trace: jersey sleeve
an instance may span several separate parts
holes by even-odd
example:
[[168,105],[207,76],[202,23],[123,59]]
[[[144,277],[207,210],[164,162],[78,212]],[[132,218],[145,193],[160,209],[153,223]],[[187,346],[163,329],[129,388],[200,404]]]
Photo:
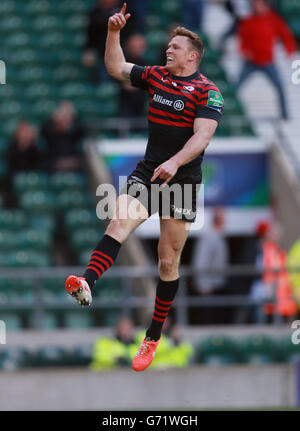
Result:
[[148,89],[148,83],[151,67],[152,66],[142,66],[134,65],[131,71],[130,78],[131,82],[134,87],[140,88],[146,90]]
[[221,118],[223,112],[224,106],[224,100],[221,93],[216,86],[213,89],[209,89],[205,94],[200,96],[196,109],[196,118],[204,118],[213,119],[219,122]]

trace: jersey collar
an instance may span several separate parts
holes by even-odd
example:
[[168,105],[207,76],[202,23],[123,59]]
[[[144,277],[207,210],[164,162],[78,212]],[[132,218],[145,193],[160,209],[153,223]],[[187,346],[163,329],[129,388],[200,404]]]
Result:
[[177,76],[170,73],[169,75],[170,79],[178,80],[181,81],[185,81],[189,80],[194,79],[199,76],[199,70],[198,70],[191,75],[187,76]]

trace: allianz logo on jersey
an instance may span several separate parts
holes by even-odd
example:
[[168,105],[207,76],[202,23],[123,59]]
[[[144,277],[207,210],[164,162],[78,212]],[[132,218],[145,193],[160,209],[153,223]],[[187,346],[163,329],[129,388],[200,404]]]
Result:
[[169,106],[173,106],[177,111],[180,111],[184,109],[185,105],[183,101],[178,99],[179,100],[171,101],[173,100],[166,99],[161,96],[157,94],[154,94],[153,99],[155,102]]

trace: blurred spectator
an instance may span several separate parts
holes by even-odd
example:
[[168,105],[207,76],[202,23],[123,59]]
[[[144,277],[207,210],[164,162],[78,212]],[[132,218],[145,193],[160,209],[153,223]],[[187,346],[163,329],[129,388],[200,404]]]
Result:
[[[193,267],[198,270],[211,268],[220,269],[220,270],[228,265],[229,255],[228,245],[224,236],[224,227],[225,221],[223,209],[217,208],[214,212],[212,229],[203,235],[203,238],[198,240],[195,246],[192,262]],[[216,275],[203,272],[203,274],[198,273],[195,280],[196,290],[198,294],[206,296],[224,295],[228,292],[226,285],[227,281],[226,276],[217,274]],[[208,324],[227,323],[227,312],[226,307],[218,307],[210,306],[203,309],[203,323]]]
[[115,330],[115,338],[126,345],[132,344],[134,341],[134,328],[133,321],[128,317],[121,317],[118,321]]
[[[267,220],[262,220],[257,223],[254,235],[248,238],[243,247],[241,247],[239,255],[240,257],[239,264],[243,265],[256,266],[257,262],[261,261],[262,249],[262,242],[266,234],[270,227],[270,222]],[[255,281],[256,281],[260,278],[256,275],[245,275],[237,278],[238,283],[239,285],[238,290],[243,293],[249,294],[251,287]],[[239,288],[242,284],[243,289]]]
[[239,20],[248,16],[252,13],[251,0],[224,0],[223,2],[226,9],[232,17],[232,23],[230,26],[220,38],[219,48],[222,53],[224,50],[224,45],[229,37],[233,36],[237,33],[238,25]]
[[[108,73],[105,66],[104,59],[107,30],[108,18],[115,13],[120,11],[120,7],[121,3],[120,0],[99,0],[97,5],[89,12],[86,39],[82,60],[85,66],[91,68],[97,68],[98,73],[97,82],[101,83],[112,79]],[[133,30],[134,23],[135,19],[133,13],[127,24],[122,31],[122,40],[125,40]]]
[[300,309],[300,253],[300,238],[298,238],[295,242],[290,249],[288,253],[288,268],[291,272],[290,273],[290,279],[292,287],[294,297],[298,305],[298,309]]
[[63,101],[50,119],[46,120],[41,129],[41,134],[46,143],[46,160],[45,158],[46,169],[51,172],[60,171],[82,170],[80,151],[79,146],[84,136],[84,128],[80,121],[76,116],[74,108],[71,102]]
[[238,19],[243,19],[249,16],[253,13],[253,9],[252,0],[225,0],[225,6],[230,13],[232,13],[232,15]]
[[[245,246],[240,250],[241,259],[240,263],[243,265],[255,266],[258,271],[261,271],[263,266],[263,243],[270,228],[270,221],[266,220],[262,220],[257,223],[254,236],[247,240]],[[246,292],[252,299],[259,301],[258,292],[261,281],[261,277],[258,275],[251,275],[247,276],[236,277],[236,281],[238,285],[238,289],[243,286],[242,292]],[[257,322],[260,311],[255,307],[254,311],[252,306],[248,307],[241,307],[237,309],[234,321],[238,324],[247,323],[249,319]]]
[[205,2],[202,0],[181,0],[181,20],[184,26],[190,30],[198,32],[202,30],[203,17]]
[[[126,2],[128,11],[132,11],[132,13],[134,16],[134,22],[135,26],[134,31],[144,34],[146,30],[146,20],[148,12],[148,8],[150,0],[127,0]],[[130,20],[133,17],[131,16]]]
[[7,162],[7,175],[1,183],[1,191],[3,194],[6,207],[15,207],[17,203],[13,188],[13,179],[15,175],[20,172],[34,171],[40,169],[40,152],[38,146],[38,130],[32,125],[25,121],[22,121],[17,127],[6,154]]
[[130,344],[136,348],[133,331],[133,323],[131,319],[127,317],[121,317],[118,321],[116,325],[114,337],[100,337],[95,343],[93,349],[93,355],[92,362],[90,366],[91,370],[98,370],[109,369],[130,364],[129,355],[129,350]]
[[287,264],[287,252],[280,247],[280,228],[275,224],[268,224],[264,230],[258,245],[255,265],[257,269],[263,272],[262,277],[255,281],[251,287],[250,298],[256,301],[258,305],[254,307],[254,314],[253,319],[255,323],[264,323],[268,316],[274,318],[287,317],[294,316],[298,308],[292,296],[292,291],[290,283],[289,275],[286,268]]
[[282,119],[288,119],[288,113],[284,91],[279,74],[274,62],[274,49],[276,40],[280,39],[283,43],[288,54],[291,55],[296,52],[296,42],[290,30],[287,25],[280,16],[271,9],[266,0],[252,0],[253,10],[254,11],[252,16],[240,20],[238,28],[238,33],[242,55],[244,60],[240,74],[237,83],[237,87],[241,86],[251,73],[258,71],[263,72],[274,85],[279,97],[281,113]]
[[[130,85],[125,83],[121,83],[120,100],[120,115],[125,118],[144,117],[145,93],[143,90],[133,87]],[[134,34],[127,39],[124,49],[124,54],[127,62],[136,64],[141,66],[146,65],[144,58],[144,54],[146,50],[147,46],[146,40],[143,35],[138,34]]]
[[[100,337],[94,344],[92,361],[90,368],[96,371],[115,368],[121,366],[130,366],[133,358],[145,335],[141,331],[134,337],[134,329],[132,320],[128,317],[121,317],[117,323],[113,337]],[[152,368],[184,367],[189,365],[193,352],[193,346],[188,342],[181,343],[181,338],[180,329],[177,325],[173,326],[166,325],[164,329],[168,328],[169,337],[163,334],[159,348],[156,354],[155,360],[151,365]]]
[[39,168],[39,158],[40,156],[38,146],[37,147],[38,132],[36,128],[27,122],[24,121],[19,124],[7,152],[7,158],[8,162],[9,174],[12,177],[16,173],[22,171],[30,171],[35,170]]

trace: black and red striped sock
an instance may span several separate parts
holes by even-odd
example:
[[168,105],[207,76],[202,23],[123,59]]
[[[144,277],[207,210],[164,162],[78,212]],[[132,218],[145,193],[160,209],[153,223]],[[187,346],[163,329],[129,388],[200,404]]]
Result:
[[104,272],[110,268],[113,264],[118,254],[121,244],[116,240],[110,236],[105,234],[99,242],[93,252],[86,270],[83,276],[86,280],[90,288],[93,287],[97,279],[101,277]]
[[162,329],[164,322],[167,317],[177,292],[179,285],[179,278],[172,281],[164,281],[160,279],[159,280],[156,292],[155,306],[151,324],[146,333],[146,337],[150,337],[151,339],[156,341],[160,338]]

